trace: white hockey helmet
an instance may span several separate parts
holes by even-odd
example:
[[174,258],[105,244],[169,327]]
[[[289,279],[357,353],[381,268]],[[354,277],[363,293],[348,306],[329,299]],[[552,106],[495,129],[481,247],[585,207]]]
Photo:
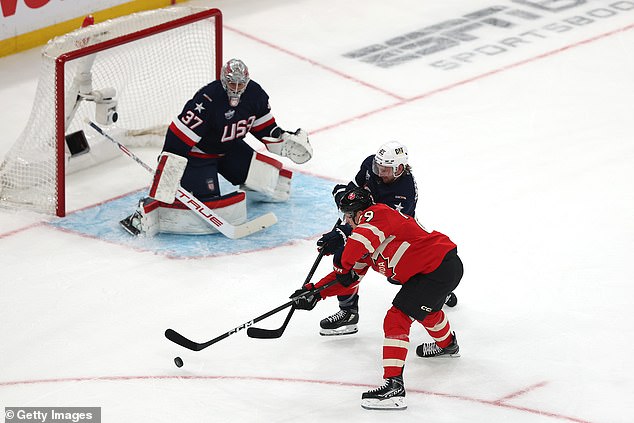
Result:
[[[398,178],[407,169],[408,161],[408,151],[406,146],[396,141],[390,141],[380,146],[375,155],[373,163],[373,171],[377,176],[386,177]],[[391,168],[391,175],[389,171]]]
[[244,92],[250,80],[249,72],[247,66],[243,61],[234,58],[229,60],[221,69],[220,80],[223,87],[227,93],[231,107],[236,107],[239,103],[240,97]]

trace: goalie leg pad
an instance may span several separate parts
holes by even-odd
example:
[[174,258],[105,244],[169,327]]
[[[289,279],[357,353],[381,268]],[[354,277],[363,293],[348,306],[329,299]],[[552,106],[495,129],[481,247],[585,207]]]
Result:
[[[219,231],[210,225],[189,209],[179,201],[172,204],[161,204],[159,211],[160,232],[178,234],[202,235],[216,233]],[[204,202],[205,205],[233,225],[238,225],[247,221],[246,198],[245,192],[241,191],[236,191]]]
[[256,152],[254,152],[250,163],[247,176],[243,185],[244,189],[252,191],[260,192],[270,197],[274,196],[277,188],[281,168],[282,170],[282,163],[272,158]]
[[188,161],[187,158],[168,152],[163,152],[159,157],[158,164],[149,193],[150,197],[164,203],[171,204],[173,203]]
[[270,202],[284,202],[288,200],[290,196],[292,172],[282,168],[279,172],[279,176],[277,185],[273,196],[269,198],[264,200]]
[[[256,153],[254,154],[246,181],[242,186],[243,188],[250,191],[249,196],[251,200],[262,202],[284,202],[289,199],[291,186],[292,172],[282,168],[282,164],[278,161],[267,156]],[[263,183],[265,179],[267,183]]]

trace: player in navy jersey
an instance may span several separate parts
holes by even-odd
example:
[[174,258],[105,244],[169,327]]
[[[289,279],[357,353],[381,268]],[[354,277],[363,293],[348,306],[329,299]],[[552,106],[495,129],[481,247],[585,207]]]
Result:
[[258,83],[251,80],[247,66],[240,59],[231,59],[222,68],[220,78],[199,89],[169,126],[148,198],[143,200],[134,214],[121,221],[122,226],[132,234],[144,233],[152,235],[158,232],[187,233],[212,233],[216,230],[205,223],[174,198],[179,184],[232,224],[240,224],[246,220],[246,204],[245,193],[241,190],[221,196],[218,173],[230,183],[255,194],[258,200],[277,202],[285,201],[289,198],[292,172],[284,169],[281,162],[267,155],[255,151],[244,139],[249,133],[264,144],[269,152],[289,159],[301,165],[312,158],[312,149],[306,132],[300,129],[292,133],[279,128],[271,111],[268,95]]
[[[367,189],[377,203],[385,204],[396,210],[413,217],[415,213],[418,197],[417,185],[408,161],[408,151],[406,146],[396,141],[391,141],[380,146],[376,153],[364,159],[353,181],[346,185],[340,184],[336,185],[333,191],[336,205],[345,191],[357,186]],[[325,336],[351,334],[358,332],[357,324],[359,319],[358,304],[359,300],[358,287],[349,288],[349,293],[343,293],[338,296],[340,310],[336,313],[323,319],[320,323],[320,334]],[[321,237],[317,243],[318,249],[323,250],[326,255],[334,254],[342,248],[352,229],[348,224],[338,227]],[[452,293],[447,299],[449,305],[454,306],[457,302],[456,296]]]
[[[368,189],[377,203],[385,204],[407,215],[414,216],[418,198],[417,186],[408,161],[408,151],[406,146],[396,141],[392,141],[382,145],[375,154],[368,156],[361,164],[360,169],[354,179],[354,185]],[[337,185],[333,193],[335,200],[340,198],[342,190],[352,187],[352,182],[347,185]]]
[[[422,358],[443,357],[459,357],[459,346],[448,319],[442,309],[447,295],[458,286],[463,275],[463,265],[457,253],[457,245],[443,233],[426,229],[413,218],[382,204],[375,204],[368,190],[358,187],[344,191],[338,205],[352,231],[344,247],[334,255],[334,270],[314,285],[309,283],[292,294],[290,298],[302,297],[295,301],[295,308],[311,311],[322,298],[341,294],[349,288],[357,286],[370,268],[386,277],[388,282],[399,286],[399,290],[385,316],[383,323],[384,339],[382,351],[384,384],[380,387],[363,393],[361,406],[368,409],[406,409],[403,370],[408,351],[411,325],[416,321],[421,324],[434,341],[423,343],[416,348],[416,354]],[[320,291],[314,290],[334,281],[339,282]]]

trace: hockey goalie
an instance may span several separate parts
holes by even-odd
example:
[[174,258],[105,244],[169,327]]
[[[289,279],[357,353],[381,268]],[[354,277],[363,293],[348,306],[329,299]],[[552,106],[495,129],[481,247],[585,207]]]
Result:
[[[247,221],[246,195],[255,196],[259,201],[286,202],[290,195],[292,172],[283,168],[282,161],[255,151],[244,139],[249,133],[263,143],[268,151],[281,157],[286,157],[300,165],[312,159],[313,151],[306,132],[301,129],[291,132],[281,129],[272,115],[268,95],[258,83],[251,80],[247,66],[240,59],[231,59],[222,68],[220,78],[199,89],[169,126],[148,196],[141,200],[136,211],[121,221],[121,225],[132,235],[154,235],[160,232],[188,234],[205,234],[217,232],[215,228],[197,216],[175,197],[180,185],[231,224],[237,225]],[[242,189],[221,196],[219,175]]]

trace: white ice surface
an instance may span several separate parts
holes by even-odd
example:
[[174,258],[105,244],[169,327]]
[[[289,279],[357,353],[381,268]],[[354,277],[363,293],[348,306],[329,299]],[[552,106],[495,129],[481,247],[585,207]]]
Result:
[[[409,409],[395,414],[362,410],[360,393],[381,383],[382,320],[396,290],[376,274],[368,275],[361,290],[359,334],[335,339],[318,336],[318,321],[338,308],[330,299],[311,312],[297,312],[282,339],[257,341],[240,332],[200,352],[190,352],[164,339],[163,332],[169,326],[198,341],[208,340],[281,304],[300,285],[315,257],[314,239],[264,251],[202,259],[175,260],[62,231],[41,223],[51,217],[0,209],[0,406],[100,406],[106,422],[326,422],[568,422],[625,423],[634,421],[633,307],[634,282],[631,271],[634,248],[634,25],[634,8],[517,46],[498,56],[481,55],[455,71],[434,70],[424,58],[386,69],[342,57],[344,53],[496,4],[526,10],[520,3],[505,1],[477,4],[464,0],[337,1],[333,0],[272,1],[206,1],[225,12],[224,56],[244,58],[254,78],[267,89],[277,121],[286,128],[302,127],[310,131],[316,157],[298,170],[344,182],[352,178],[361,160],[383,142],[396,139],[407,144],[420,192],[418,220],[449,235],[456,242],[465,265],[465,277],[457,290],[460,305],[446,311],[460,342],[462,357],[452,360],[423,361],[414,355],[414,345],[430,339],[419,325],[413,327],[405,374]],[[28,119],[37,82],[39,59],[37,49],[0,59],[0,158],[7,152]],[[145,171],[124,157],[69,178],[68,211],[77,210],[146,186]],[[550,15],[534,27],[618,5],[624,10],[634,2],[593,1],[569,11]],[[455,50],[456,54],[522,32],[490,27],[473,32],[480,40]],[[261,327],[277,327],[283,314],[263,321]],[[185,366],[178,370],[171,360],[179,354]],[[329,271],[328,260],[323,261],[317,276]],[[304,218],[320,219],[319,209]],[[138,151],[149,159],[153,151]]]

